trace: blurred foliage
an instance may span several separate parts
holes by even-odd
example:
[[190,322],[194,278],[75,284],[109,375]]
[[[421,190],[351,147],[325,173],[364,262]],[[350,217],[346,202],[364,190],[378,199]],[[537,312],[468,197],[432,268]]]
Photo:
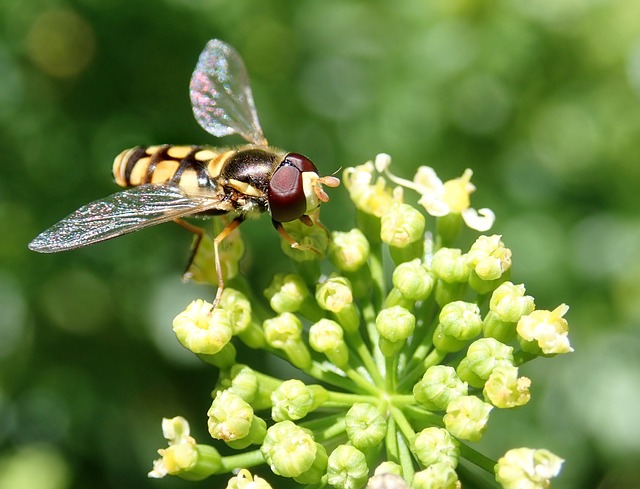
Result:
[[[568,460],[555,488],[640,488],[640,390],[640,222],[638,200],[640,176],[640,3],[635,0],[400,0],[393,2],[374,0],[166,0],[162,1],[4,0],[0,2],[0,477],[0,488],[217,487],[216,482],[149,481],[146,476],[161,439],[160,417],[182,414],[191,420],[196,436],[205,439],[206,387],[215,384],[210,372],[179,350],[170,330],[171,318],[194,297],[212,294],[211,290],[181,284],[179,278],[191,238],[176,226],[166,225],[77,251],[49,256],[28,252],[26,245],[38,232],[81,205],[117,190],[110,177],[111,161],[122,149],[139,144],[176,143],[235,144],[237,139],[218,142],[201,130],[192,117],[187,88],[196,59],[208,39],[221,38],[236,47],[246,59],[264,131],[272,144],[308,154],[325,173],[366,161],[382,150],[394,156],[395,173],[409,177],[420,163],[433,166],[443,178],[452,178],[471,166],[478,189],[473,204],[492,208],[499,217],[494,229],[514,251],[514,282],[523,281],[541,309],[568,302],[573,354],[547,363],[535,375],[538,401],[519,411],[502,413],[504,429],[481,442],[496,457],[512,446],[546,447]],[[279,265],[278,239],[266,218],[243,226],[251,252],[242,265],[254,280],[265,283]],[[337,190],[323,210],[323,221],[331,228],[348,230],[352,216],[340,211],[346,203],[345,190]],[[37,474],[44,469],[53,475],[42,482]]]

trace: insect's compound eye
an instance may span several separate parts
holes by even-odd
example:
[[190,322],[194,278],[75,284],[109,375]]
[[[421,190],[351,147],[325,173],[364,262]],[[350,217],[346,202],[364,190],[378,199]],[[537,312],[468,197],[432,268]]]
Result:
[[302,155],[294,153],[289,153],[275,171],[272,176],[269,184],[268,193],[269,204],[272,218],[278,222],[287,222],[295,220],[304,215],[307,209],[307,201],[302,174],[305,172],[312,172],[317,174],[317,170],[315,166],[309,159]]

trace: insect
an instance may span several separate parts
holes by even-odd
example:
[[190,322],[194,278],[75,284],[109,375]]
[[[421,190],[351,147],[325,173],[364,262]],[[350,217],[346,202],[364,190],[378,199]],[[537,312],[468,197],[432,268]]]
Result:
[[282,223],[299,220],[308,225],[314,225],[313,215],[321,203],[330,200],[322,186],[337,187],[340,181],[334,176],[320,177],[316,166],[305,156],[270,147],[264,137],[258,118],[246,68],[240,55],[229,45],[219,40],[210,40],[202,52],[190,80],[190,96],[196,121],[208,132],[218,137],[234,134],[242,136],[249,144],[233,148],[165,145],[136,147],[123,152],[114,160],[113,171],[116,182],[127,189],[85,205],[40,234],[28,245],[32,251],[51,253],[73,249],[99,242],[167,221],[174,221],[197,234],[194,254],[204,233],[203,229],[183,221],[183,217],[205,217],[227,214],[233,219],[214,239],[214,256],[218,285],[214,306],[219,302],[224,285],[219,254],[219,244],[247,218],[269,211],[275,229],[295,248],[304,248],[284,230]]

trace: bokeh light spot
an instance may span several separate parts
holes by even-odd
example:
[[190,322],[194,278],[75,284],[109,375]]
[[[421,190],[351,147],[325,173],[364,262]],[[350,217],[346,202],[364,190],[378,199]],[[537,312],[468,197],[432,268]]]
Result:
[[53,9],[43,13],[36,18],[31,27],[27,37],[27,50],[29,56],[37,67],[46,74],[58,78],[70,78],[75,77],[85,70],[93,58],[95,47],[95,41],[94,32],[88,22],[72,10],[64,9]]

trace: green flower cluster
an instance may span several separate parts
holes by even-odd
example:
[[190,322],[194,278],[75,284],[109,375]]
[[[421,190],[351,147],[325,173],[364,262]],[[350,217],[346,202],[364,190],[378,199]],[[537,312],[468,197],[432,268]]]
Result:
[[[544,488],[560,471],[562,460],[545,449],[516,448],[495,462],[471,447],[484,434],[492,410],[520,407],[530,401],[530,380],[519,373],[519,366],[532,359],[570,352],[564,303],[552,311],[538,310],[523,285],[510,282],[512,254],[498,235],[482,235],[465,251],[453,245],[465,227],[486,232],[495,220],[490,209],[470,209],[471,171],[467,170],[461,178],[442,183],[428,166],[419,168],[413,181],[398,178],[389,171],[390,157],[380,154],[374,162],[344,170],[344,183],[356,208],[357,226],[347,232],[328,232],[323,226],[286,225],[287,232],[301,244],[304,251],[282,247],[295,263],[296,273],[277,274],[264,294],[273,312],[268,312],[245,281],[231,275],[218,307],[197,299],[175,318],[173,326],[179,342],[221,371],[207,416],[210,437],[239,452],[224,457],[211,445],[197,443],[190,435],[187,421],[179,417],[162,422],[169,447],[161,450],[150,476],[174,475],[193,480],[241,469],[228,483],[227,488],[259,489],[282,486],[275,476],[288,478],[307,488],[357,489],[364,487],[459,488],[460,478],[472,477],[458,462],[463,458],[490,473],[503,488]],[[237,359],[236,340],[284,359],[315,382],[279,378],[258,370],[249,359]],[[251,475],[248,468],[266,464],[274,475],[270,481]],[[418,208],[405,203],[404,191],[418,191]]]

